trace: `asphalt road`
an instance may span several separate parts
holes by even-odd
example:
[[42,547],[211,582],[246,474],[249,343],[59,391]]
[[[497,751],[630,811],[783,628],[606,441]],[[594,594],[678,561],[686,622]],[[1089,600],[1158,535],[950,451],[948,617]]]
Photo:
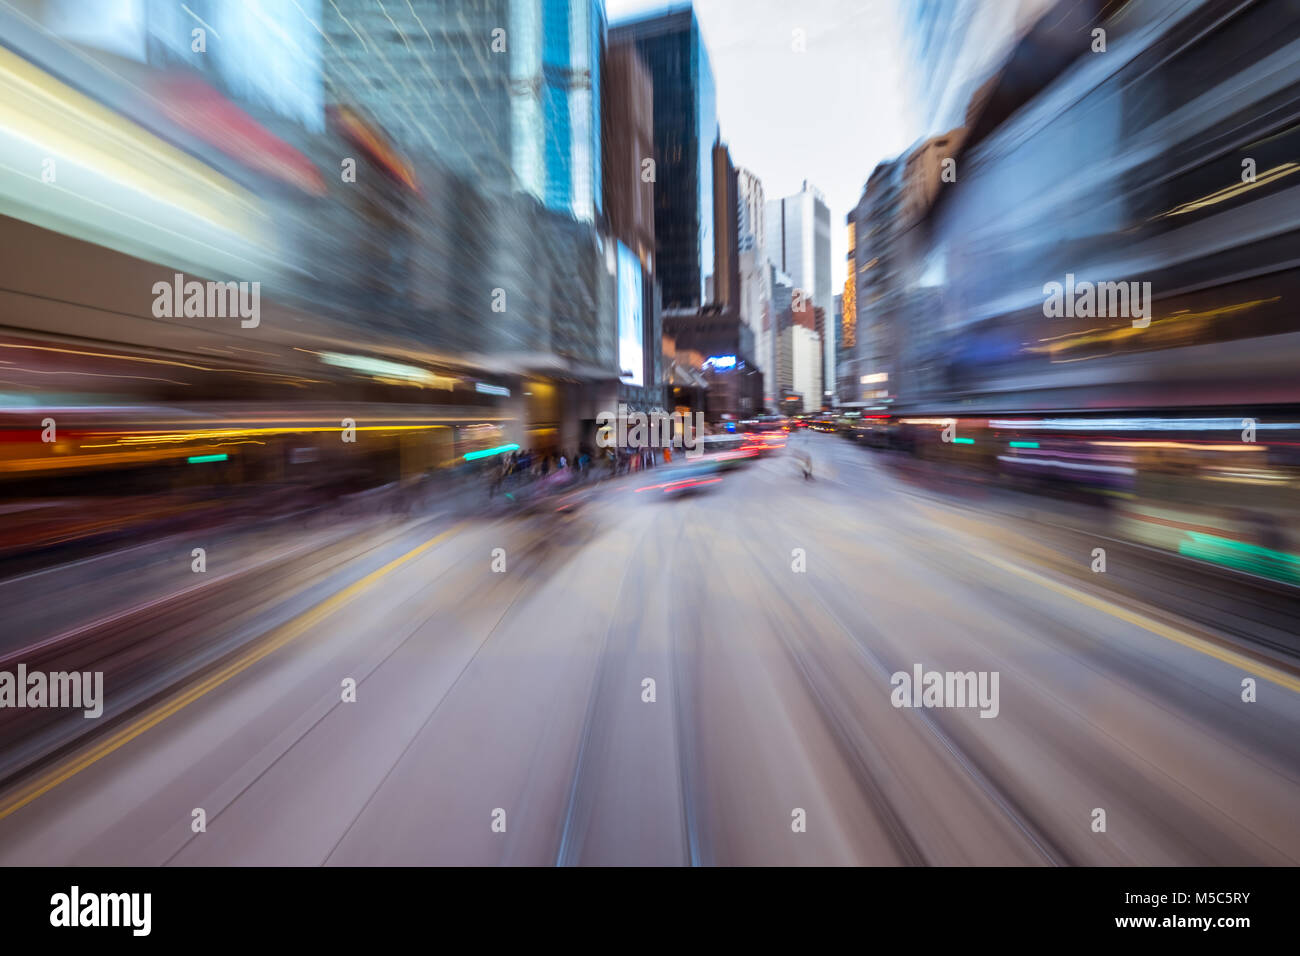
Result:
[[[1300,682],[1293,661],[1264,659],[1248,645],[1178,616],[1166,594],[1139,603],[1111,586],[1123,565],[1093,576],[1066,573],[1090,562],[1087,534],[1049,542],[1028,522],[904,483],[872,453],[831,436],[800,435],[814,458],[816,480],[804,482],[789,454],[762,461],[684,499],[636,488],[662,480],[653,472],[621,482],[573,516],[419,519],[369,550],[364,575],[325,594],[308,572],[294,579],[301,605],[234,656],[166,697],[103,728],[80,748],[0,794],[0,864],[664,864],[1295,864],[1300,861]],[[894,707],[890,675],[921,670],[998,673],[996,717],[972,707]],[[1241,700],[1245,677],[1256,680],[1256,701]],[[346,680],[356,681],[356,702],[343,701]],[[493,570],[494,549],[504,549],[505,571]],[[195,833],[194,810],[202,809],[207,830]]]

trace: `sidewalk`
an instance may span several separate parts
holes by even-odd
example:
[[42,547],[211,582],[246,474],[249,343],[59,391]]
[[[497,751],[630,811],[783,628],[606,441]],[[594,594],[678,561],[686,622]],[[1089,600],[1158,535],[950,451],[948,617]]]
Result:
[[[296,553],[316,552],[352,536],[392,529],[409,519],[454,512],[450,506],[413,508],[407,516],[374,500],[341,499],[335,507],[318,508],[260,523],[240,523],[221,528],[188,529],[0,580],[0,606],[6,607],[6,626],[0,638],[0,655],[49,639],[74,628],[119,617],[148,605],[163,605],[170,600],[179,600],[227,579],[230,575],[277,562]],[[195,548],[203,549],[204,571],[195,571]]]

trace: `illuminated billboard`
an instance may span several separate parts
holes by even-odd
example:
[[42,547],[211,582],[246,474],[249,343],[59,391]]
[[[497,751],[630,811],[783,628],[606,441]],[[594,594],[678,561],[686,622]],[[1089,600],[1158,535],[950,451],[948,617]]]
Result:
[[629,385],[644,386],[643,286],[640,259],[626,246],[619,241],[617,248],[618,318],[619,363],[621,371],[621,380]]

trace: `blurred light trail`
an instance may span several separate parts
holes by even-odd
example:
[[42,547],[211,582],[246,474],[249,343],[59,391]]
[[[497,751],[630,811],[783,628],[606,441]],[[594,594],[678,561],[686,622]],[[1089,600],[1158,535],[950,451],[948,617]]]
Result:
[[1277,579],[1300,583],[1300,555],[1286,553],[1198,531],[1187,531],[1191,541],[1179,544],[1179,552],[1198,559]]
[[[1130,431],[1240,431],[1244,428],[1242,419],[1139,418],[1129,419],[1092,419],[1080,417],[1071,419],[1016,420],[994,419],[989,421],[989,427],[1000,429],[1033,429],[1071,431],[1095,431],[1099,430]],[[1289,422],[1272,422],[1260,420],[1255,425],[1256,430],[1287,430],[1300,428],[1300,424]],[[944,424],[949,420],[909,420],[913,423]]]
[[516,444],[507,444],[493,448],[467,453],[462,457],[467,461],[472,461],[494,456],[513,451],[519,450],[520,446]]
[[1133,475],[1137,473],[1135,468],[1124,466],[1113,466],[1092,464],[1075,461],[1069,461],[1056,458],[1035,458],[1023,456],[1014,456],[998,455],[998,460],[1016,464],[1037,467],[1054,468],[1071,471],[1076,470],[1088,472]]
[[1182,204],[1160,215],[1163,217],[1171,217],[1181,215],[1215,205],[1300,171],[1300,164],[1289,162],[1257,174],[1253,181],[1244,183],[1237,183],[1194,201]]
[[[191,269],[204,262],[227,274],[235,274],[248,251],[269,252],[264,210],[256,197],[216,171],[125,118],[76,91],[9,50],[0,49],[0,196],[32,222],[85,238],[110,241],[115,247],[148,260],[175,260]],[[54,182],[33,187],[44,161],[53,158],[67,168]]]

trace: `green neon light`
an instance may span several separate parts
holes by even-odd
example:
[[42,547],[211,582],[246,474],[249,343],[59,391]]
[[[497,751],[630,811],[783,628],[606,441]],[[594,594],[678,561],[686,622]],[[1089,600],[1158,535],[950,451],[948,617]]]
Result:
[[187,458],[187,462],[192,464],[224,461],[228,459],[228,454],[211,454],[213,455],[192,456]]
[[958,437],[953,439],[953,443],[958,444],[974,445],[974,440],[969,438],[962,438]]
[[1038,442],[1028,441],[1012,441],[1009,443],[1011,448],[1019,448],[1038,449],[1040,446]]
[[1190,541],[1182,541],[1179,546],[1179,553],[1191,557],[1278,580],[1300,583],[1300,556],[1209,534],[1189,531]]
[[495,455],[518,450],[520,446],[516,444],[509,444],[489,449],[468,453],[463,456],[465,461],[471,461],[493,456]]

